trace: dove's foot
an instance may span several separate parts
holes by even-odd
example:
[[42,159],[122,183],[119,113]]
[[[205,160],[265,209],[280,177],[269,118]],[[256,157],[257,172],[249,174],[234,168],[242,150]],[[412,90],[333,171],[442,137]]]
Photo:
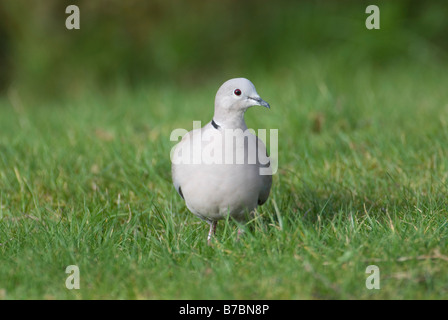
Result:
[[236,240],[238,241],[240,240],[242,235],[244,234],[244,230],[242,228],[238,228],[238,230]]

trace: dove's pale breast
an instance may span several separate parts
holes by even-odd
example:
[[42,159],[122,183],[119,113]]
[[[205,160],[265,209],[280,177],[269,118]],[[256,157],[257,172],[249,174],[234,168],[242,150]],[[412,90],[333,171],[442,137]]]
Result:
[[269,166],[264,143],[250,132],[241,130],[231,131],[214,128],[210,123],[202,128],[189,132],[176,147],[173,156],[172,174],[175,187],[183,197],[189,210],[201,218],[207,220],[219,220],[230,214],[234,219],[241,220],[259,204],[265,202],[269,194],[272,179],[271,175],[260,175],[260,168]]

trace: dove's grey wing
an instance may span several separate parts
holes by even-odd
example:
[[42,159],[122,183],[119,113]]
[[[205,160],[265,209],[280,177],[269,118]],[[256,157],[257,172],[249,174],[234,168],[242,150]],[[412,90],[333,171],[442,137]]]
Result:
[[190,142],[191,132],[188,132],[188,133],[184,135],[180,142],[176,145],[171,156],[172,158],[172,167],[171,169],[173,185],[180,196],[185,200],[182,190],[182,183],[185,179],[185,177],[183,177],[183,173],[179,166],[181,154],[180,155],[181,150],[185,148],[185,145],[189,143]]
[[176,190],[180,196],[184,199],[184,198],[180,184],[178,177],[178,174],[176,170],[176,166],[174,165],[172,165],[172,171],[171,169],[172,175],[173,184]]

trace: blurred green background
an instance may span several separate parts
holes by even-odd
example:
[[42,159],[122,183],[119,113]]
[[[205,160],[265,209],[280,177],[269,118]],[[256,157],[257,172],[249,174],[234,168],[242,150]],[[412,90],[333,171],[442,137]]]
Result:
[[[447,299],[448,223],[446,218],[448,205],[448,36],[447,1],[438,1],[178,1],[123,1],[0,0],[0,300],[29,298],[262,299],[343,298],[356,299]],[[207,225],[189,213],[171,183],[169,153],[174,143],[168,139],[174,128],[191,128],[192,120],[211,121],[214,94],[223,81],[240,75],[253,81],[260,95],[271,104],[271,110],[253,108],[245,116],[249,128],[279,129],[279,167],[268,202],[262,206],[241,241],[234,241],[237,231],[231,223],[220,222],[215,246],[206,246]],[[81,268],[81,290],[66,290],[64,269],[73,263]],[[367,264],[381,267],[381,291],[365,289]],[[81,30],[67,30],[65,8],[76,3],[81,11]],[[380,7],[381,30],[366,30],[367,5],[374,4]]]
[[[113,90],[117,85],[133,87],[157,84],[198,86],[214,78],[220,84],[230,77],[243,76],[250,78],[259,76],[282,77],[294,72],[289,66],[300,65],[300,60],[314,56],[318,59],[330,59],[332,64],[345,65],[350,69],[360,65],[384,68],[396,64],[421,64],[439,62],[446,65],[448,44],[448,25],[446,1],[255,1],[165,1],[160,0],[144,1],[130,0],[76,1],[46,0],[42,2],[22,0],[1,0],[0,5],[0,91],[3,96],[11,89],[16,90],[22,98],[33,102],[75,97],[89,92]],[[70,4],[79,5],[81,15],[81,30],[67,30],[65,26],[65,8]],[[367,30],[365,26],[366,8],[370,4],[379,5],[381,12],[381,30]]]

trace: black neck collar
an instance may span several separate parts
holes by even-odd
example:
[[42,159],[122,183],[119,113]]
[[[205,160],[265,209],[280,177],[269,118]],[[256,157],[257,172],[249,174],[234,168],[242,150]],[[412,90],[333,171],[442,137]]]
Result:
[[220,127],[217,123],[216,125],[216,123],[212,118],[212,122],[211,123],[214,128],[218,130]]

